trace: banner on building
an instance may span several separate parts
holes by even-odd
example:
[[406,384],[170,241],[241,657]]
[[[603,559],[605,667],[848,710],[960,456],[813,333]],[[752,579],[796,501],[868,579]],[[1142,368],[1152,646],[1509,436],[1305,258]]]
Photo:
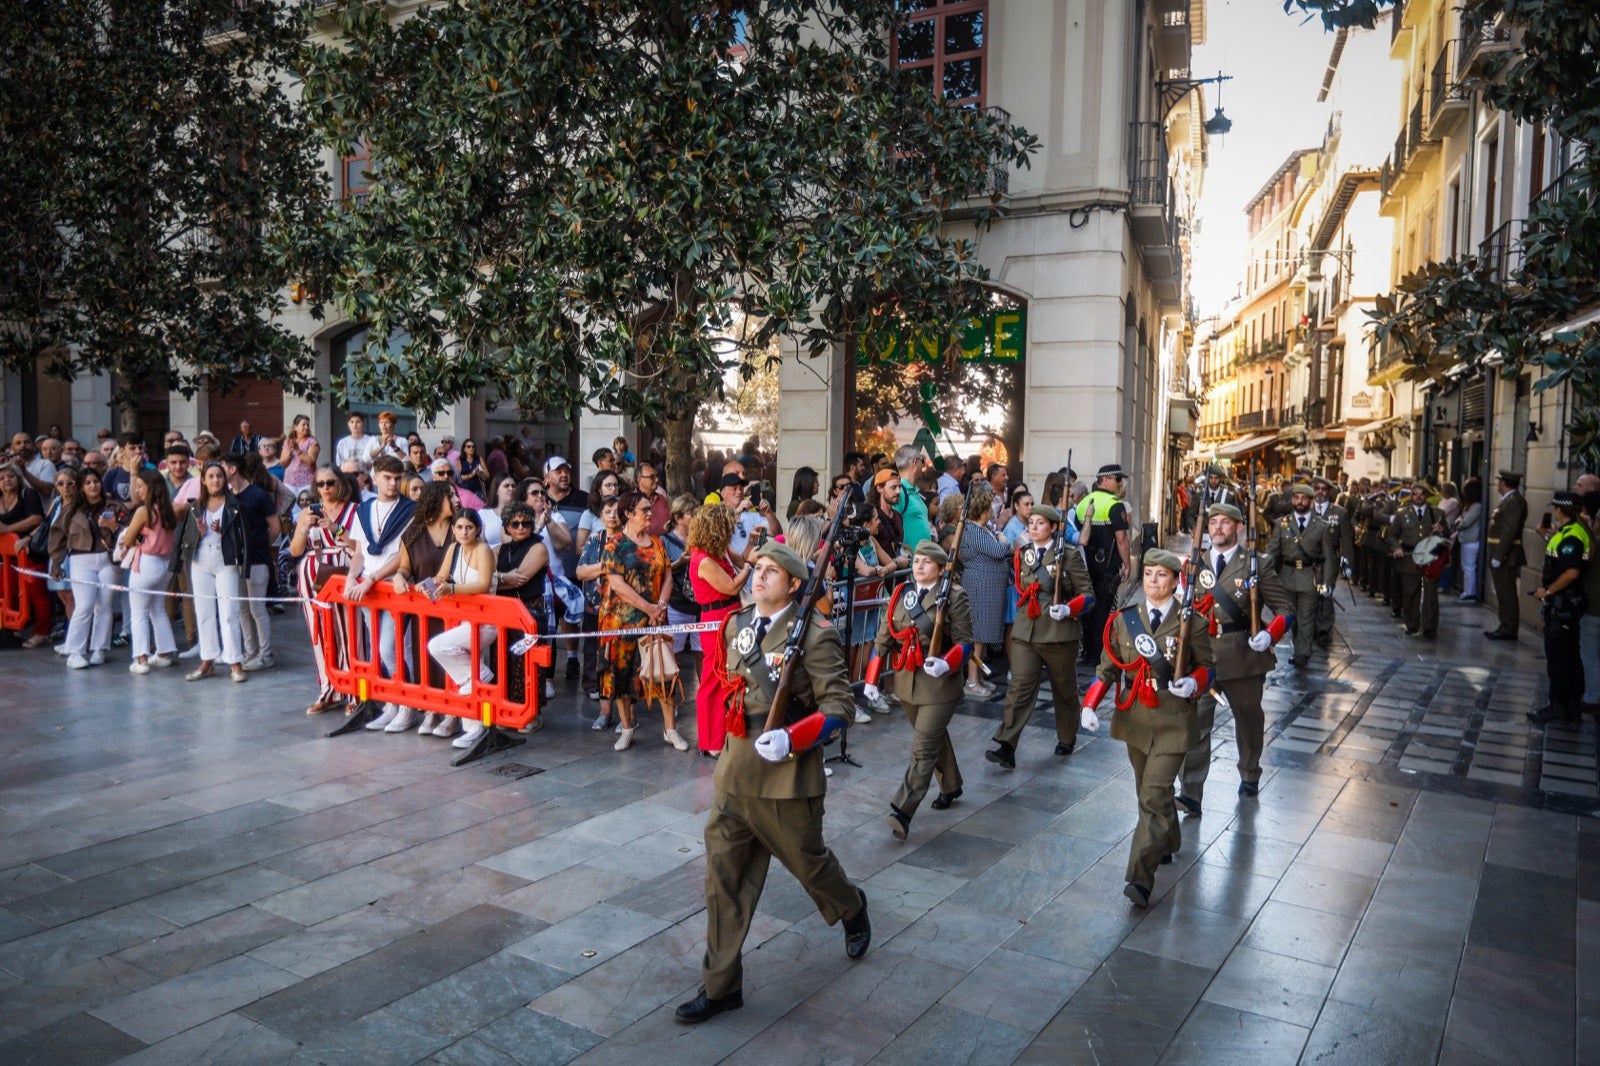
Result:
[[958,336],[922,331],[876,327],[863,334],[857,350],[860,363],[940,363],[953,338],[959,342],[961,362],[1014,364],[1022,361],[1026,340],[1027,308],[991,310],[970,320]]

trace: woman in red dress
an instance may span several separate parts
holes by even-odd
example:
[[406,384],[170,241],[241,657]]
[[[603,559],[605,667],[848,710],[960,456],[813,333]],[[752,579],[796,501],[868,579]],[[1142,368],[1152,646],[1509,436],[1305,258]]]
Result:
[[[749,566],[736,567],[728,552],[735,523],[733,512],[723,504],[713,504],[698,510],[689,531],[688,543],[690,550],[689,576],[695,600],[701,607],[700,621],[719,622],[740,607],[740,592],[749,576]],[[726,655],[718,631],[708,631],[702,635],[701,675],[697,692],[697,743],[702,755],[709,757],[720,755],[724,742],[728,695],[720,680]]]

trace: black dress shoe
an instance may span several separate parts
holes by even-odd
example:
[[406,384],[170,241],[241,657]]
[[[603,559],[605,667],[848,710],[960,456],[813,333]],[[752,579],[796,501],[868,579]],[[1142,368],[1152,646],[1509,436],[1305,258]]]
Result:
[[1527,717],[1532,721],[1538,723],[1567,722],[1579,720],[1579,716],[1574,708],[1563,702],[1551,701],[1551,703],[1536,711],[1527,712]]
[[579,677],[580,663],[578,659],[569,657],[566,663],[564,675],[566,679],[574,679]]
[[952,792],[939,794],[930,804],[931,809],[938,810],[948,810],[963,794],[963,789],[957,789]]
[[1292,667],[1297,668],[1303,668],[1308,664],[1309,656],[1292,656],[1290,662]]
[[708,997],[704,988],[701,988],[696,998],[677,1007],[675,1013],[675,1020],[680,1024],[691,1025],[703,1022],[724,1012],[740,1009],[742,1005],[742,991],[736,990],[723,997],[715,998]]
[[1130,882],[1125,885],[1124,894],[1136,907],[1145,908],[1149,906],[1150,890],[1140,885]]
[[1167,865],[1173,863],[1173,854],[1169,852],[1170,853],[1164,853],[1159,861],[1163,865]]
[[910,817],[891,805],[889,814],[887,818],[887,822],[895,839],[902,841],[907,839],[909,827],[911,821]]
[[1054,753],[1058,756],[1067,756],[1073,754],[1075,750],[1075,744],[1069,744],[1058,742],[1055,747]]
[[1238,788],[1238,794],[1251,797],[1257,796],[1259,792],[1259,785],[1255,782],[1241,781]]
[[1176,796],[1176,803],[1183,808],[1185,812],[1194,817],[1199,817],[1202,813],[1202,808],[1200,802],[1188,796],[1182,795]]
[[1015,769],[1014,746],[1003,742],[998,742],[998,748],[985,752],[985,759],[998,765],[1007,771]]
[[1499,629],[1494,630],[1484,631],[1484,635],[1490,640],[1505,641],[1513,641],[1517,640],[1517,633],[1508,633]]
[[844,919],[844,926],[847,958],[858,960],[864,956],[870,944],[871,938],[871,930],[866,897],[864,891],[858,888],[861,901],[861,909],[852,917]]

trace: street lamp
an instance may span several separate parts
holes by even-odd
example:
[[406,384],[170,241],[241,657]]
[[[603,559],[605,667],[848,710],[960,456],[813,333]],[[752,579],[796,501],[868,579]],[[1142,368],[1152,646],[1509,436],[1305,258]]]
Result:
[[1203,124],[1207,135],[1224,135],[1232,129],[1232,122],[1225,115],[1220,103],[1220,87],[1222,82],[1232,80],[1232,76],[1224,75],[1219,72],[1217,76],[1206,78],[1179,78],[1159,80],[1155,83],[1162,103],[1162,115],[1164,119],[1192,91],[1202,85],[1215,84],[1219,86],[1219,100],[1213,116]]

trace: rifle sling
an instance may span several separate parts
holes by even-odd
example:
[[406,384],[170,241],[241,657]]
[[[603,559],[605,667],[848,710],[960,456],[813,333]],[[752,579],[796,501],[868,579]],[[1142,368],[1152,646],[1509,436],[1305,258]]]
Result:
[[1125,625],[1134,641],[1137,652],[1141,636],[1148,636],[1155,652],[1149,655],[1139,652],[1149,665],[1150,670],[1162,687],[1170,684],[1174,676],[1174,668],[1172,663],[1160,653],[1159,643],[1149,631],[1139,613],[1137,603],[1123,609],[1122,613]]

